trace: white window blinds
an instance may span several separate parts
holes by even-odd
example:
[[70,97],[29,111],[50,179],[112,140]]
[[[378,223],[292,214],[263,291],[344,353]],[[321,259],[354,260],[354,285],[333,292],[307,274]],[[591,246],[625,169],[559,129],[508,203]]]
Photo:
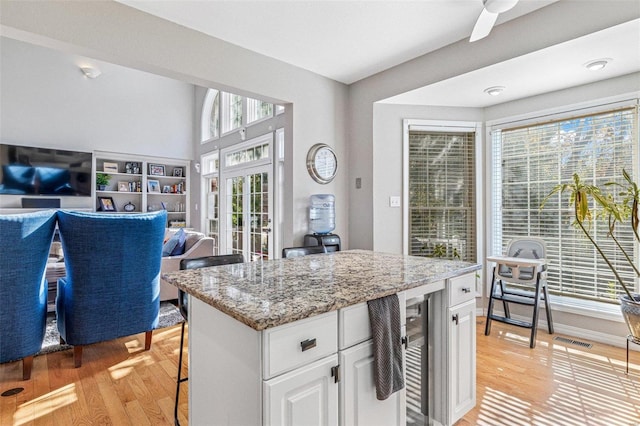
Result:
[[462,260],[475,261],[476,254],[475,203],[475,132],[457,132],[423,131],[409,130],[409,171],[408,175],[409,195],[409,254],[414,255],[454,258],[459,256]]
[[[614,276],[583,234],[572,226],[574,220],[566,193],[555,196],[540,210],[541,202],[556,184],[572,182],[573,173],[578,173],[585,183],[599,185],[612,181],[623,182],[622,169],[626,170],[633,176],[637,176],[637,107],[510,129],[493,130],[493,205],[494,253],[503,253],[509,239],[522,236],[539,236],[546,241],[549,264],[548,281],[549,290],[554,294],[612,302],[621,289],[616,286]],[[614,248],[614,243],[606,236],[607,228],[603,223],[593,223],[592,232],[598,243],[602,245],[627,282],[635,283],[634,275]],[[629,226],[617,226],[617,236],[637,260],[637,249]]]

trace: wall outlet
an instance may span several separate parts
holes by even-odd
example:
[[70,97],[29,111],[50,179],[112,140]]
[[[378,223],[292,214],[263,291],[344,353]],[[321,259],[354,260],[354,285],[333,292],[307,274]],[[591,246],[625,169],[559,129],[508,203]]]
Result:
[[399,196],[390,196],[389,199],[389,206],[392,207],[400,207],[401,205],[401,197]]
[[360,177],[359,177],[355,179],[355,185],[356,189],[361,189],[362,185],[362,181]]

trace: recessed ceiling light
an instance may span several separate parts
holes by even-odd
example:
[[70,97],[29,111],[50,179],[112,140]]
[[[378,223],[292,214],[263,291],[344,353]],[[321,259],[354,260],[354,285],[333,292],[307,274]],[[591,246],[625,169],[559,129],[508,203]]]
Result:
[[101,71],[97,68],[90,66],[81,66],[80,69],[86,77],[91,78],[89,79],[94,79],[100,76],[101,75]]
[[484,89],[484,92],[492,96],[497,96],[501,94],[505,89],[505,87],[503,86],[495,86]]
[[592,71],[596,71],[601,70],[606,67],[607,64],[613,60],[610,58],[602,58],[585,63],[584,65],[588,70]]

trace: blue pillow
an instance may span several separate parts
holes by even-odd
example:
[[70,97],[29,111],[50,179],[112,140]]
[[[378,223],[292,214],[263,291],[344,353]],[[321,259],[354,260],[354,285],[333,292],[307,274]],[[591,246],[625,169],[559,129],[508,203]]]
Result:
[[186,239],[186,235],[183,229],[179,229],[171,238],[164,243],[162,253],[162,257],[180,255],[184,253],[185,243]]

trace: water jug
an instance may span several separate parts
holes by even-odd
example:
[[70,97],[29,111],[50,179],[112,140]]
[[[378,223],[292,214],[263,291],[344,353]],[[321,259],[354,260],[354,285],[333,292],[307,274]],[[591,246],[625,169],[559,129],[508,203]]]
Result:
[[309,226],[311,232],[319,234],[327,234],[332,232],[335,228],[335,196],[331,194],[315,194],[310,197]]

